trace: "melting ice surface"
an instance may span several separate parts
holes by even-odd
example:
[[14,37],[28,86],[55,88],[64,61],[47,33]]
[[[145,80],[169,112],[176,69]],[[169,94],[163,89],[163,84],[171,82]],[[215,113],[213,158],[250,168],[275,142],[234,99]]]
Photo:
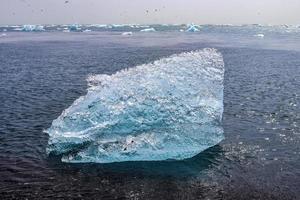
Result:
[[46,132],[50,135],[47,152],[56,155],[62,155],[62,162],[96,162],[103,163],[127,161],[182,159],[189,158],[218,143],[224,138],[221,123],[223,108],[223,86],[224,66],[222,55],[214,49],[205,49],[171,56],[151,63],[120,71],[112,75],[95,75],[88,78],[89,87],[86,95],[79,98],[55,120]]

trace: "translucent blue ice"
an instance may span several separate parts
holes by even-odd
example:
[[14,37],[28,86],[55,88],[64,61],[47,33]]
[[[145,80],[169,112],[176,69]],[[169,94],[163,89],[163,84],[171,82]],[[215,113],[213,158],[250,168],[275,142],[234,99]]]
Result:
[[103,163],[127,161],[156,160],[174,159],[178,160],[192,157],[204,150],[219,143],[224,137],[221,122],[223,110],[223,86],[224,66],[222,55],[214,49],[205,49],[171,56],[151,63],[123,70],[111,75],[95,75],[88,78],[89,87],[86,95],[79,98],[55,120],[50,128],[46,131],[50,136],[46,152],[62,156],[62,162],[96,162]]
[[191,24],[189,25],[188,26],[188,27],[186,31],[187,32],[198,32],[199,30],[199,26],[197,25]]
[[73,24],[69,26],[69,30],[72,31],[77,31],[81,30],[80,25],[76,24]]
[[21,30],[26,32],[37,31],[45,31],[44,26],[40,25],[23,25]]

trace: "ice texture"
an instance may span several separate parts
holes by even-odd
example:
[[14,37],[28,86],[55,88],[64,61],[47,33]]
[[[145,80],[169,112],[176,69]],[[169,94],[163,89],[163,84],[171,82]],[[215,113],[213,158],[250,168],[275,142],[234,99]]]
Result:
[[264,34],[258,34],[254,35],[254,37],[263,38],[264,38]]
[[82,31],[84,32],[91,32],[93,31],[89,29],[85,29],[85,30]]
[[198,32],[199,30],[199,26],[194,24],[190,24],[189,26],[188,24],[188,27],[186,31],[187,32]]
[[45,31],[44,26],[40,25],[23,25],[22,29],[21,30],[26,32],[39,31]]
[[81,29],[79,24],[73,24],[69,26],[69,30],[72,31],[77,31],[81,30]]
[[157,31],[153,28],[147,28],[140,30],[140,32],[153,32]]
[[123,32],[122,35],[126,36],[131,35],[134,33],[132,32]]
[[221,124],[223,109],[223,87],[224,65],[222,56],[216,49],[204,49],[187,53],[183,53],[158,60],[150,64],[146,64],[120,71],[112,75],[94,75],[87,78],[88,86],[87,94],[79,98],[56,119],[52,123],[51,127],[45,131],[50,135],[48,143],[47,152],[56,155],[62,155],[62,161],[75,163],[80,162],[94,162],[103,163],[127,161],[158,160],[174,159],[179,160],[189,158],[218,143],[224,138]]

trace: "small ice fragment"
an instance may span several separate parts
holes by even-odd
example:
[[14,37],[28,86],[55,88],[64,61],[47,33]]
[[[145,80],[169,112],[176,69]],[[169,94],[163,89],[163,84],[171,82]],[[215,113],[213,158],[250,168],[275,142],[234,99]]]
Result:
[[132,35],[134,33],[130,32],[123,32],[122,35],[127,36],[128,35]]
[[140,32],[153,32],[157,31],[153,28],[148,28],[140,30]]
[[91,27],[101,28],[105,28],[109,25],[103,24],[94,24],[90,26],[93,26]]
[[254,37],[263,38],[264,38],[264,34],[258,34],[254,35]]
[[283,134],[279,134],[280,137],[285,137],[287,135]]

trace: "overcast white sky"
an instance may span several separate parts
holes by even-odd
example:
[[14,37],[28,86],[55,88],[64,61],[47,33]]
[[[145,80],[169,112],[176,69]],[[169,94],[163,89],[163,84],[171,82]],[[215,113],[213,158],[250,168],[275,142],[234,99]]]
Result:
[[80,23],[175,23],[190,23],[192,22],[202,24],[243,24],[250,23],[273,24],[300,24],[300,0],[0,0],[0,24],[51,24]]

